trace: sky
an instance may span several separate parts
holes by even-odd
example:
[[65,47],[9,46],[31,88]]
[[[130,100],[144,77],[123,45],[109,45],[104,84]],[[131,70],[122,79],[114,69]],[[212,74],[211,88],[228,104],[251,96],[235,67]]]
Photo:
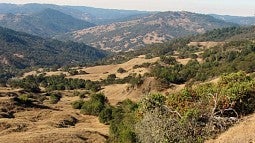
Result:
[[55,4],[62,5],[85,6],[90,6],[100,8],[120,9],[135,10],[158,11],[187,11],[208,14],[224,14],[228,15],[247,16],[255,16],[255,0],[0,0],[0,3],[12,3],[17,4],[36,3],[40,3]]

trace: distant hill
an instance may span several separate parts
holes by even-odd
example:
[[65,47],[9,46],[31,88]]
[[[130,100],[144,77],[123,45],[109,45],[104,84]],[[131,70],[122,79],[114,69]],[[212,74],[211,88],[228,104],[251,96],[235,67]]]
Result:
[[251,17],[234,16],[224,15],[223,15],[212,14],[210,15],[218,19],[223,20],[227,22],[238,23],[236,24],[248,26],[251,25],[255,25],[255,16]]
[[61,66],[73,64],[86,63],[90,63],[100,59],[106,56],[106,53],[92,47],[82,44],[71,42],[62,42],[55,40],[46,40],[42,38],[23,33],[0,27],[0,66],[2,70],[5,67],[11,67],[19,69],[23,69],[28,67],[41,66],[39,67],[52,66]]
[[121,18],[137,15],[148,13],[148,12],[143,11],[129,10],[123,10],[107,9],[97,8],[82,6],[63,6],[48,4],[35,4],[37,3],[31,4],[18,5],[12,4],[7,4],[3,3],[1,4],[0,5],[0,13],[5,14],[9,13],[16,14],[32,14],[37,13],[46,9],[54,9],[61,12],[76,18],[78,19],[85,20],[92,23],[99,24],[110,23],[118,19],[123,19]]
[[159,43],[165,41],[178,37],[186,36],[188,35],[207,32],[205,31],[220,28],[227,27],[235,25],[235,24],[216,19],[214,17],[206,15],[187,12],[159,12],[161,13],[152,14],[148,16],[141,17],[135,18],[132,20],[94,27],[69,33],[64,36],[56,37],[61,39],[72,40],[80,42],[88,43],[93,46],[106,50],[117,51],[126,51],[143,47],[147,44],[155,43]]
[[192,37],[193,41],[225,41],[242,40],[255,40],[255,26],[250,26],[248,27],[231,27],[220,29],[216,29],[194,37]]
[[75,18],[53,9],[45,9],[43,11],[29,15],[19,14],[5,14],[1,16],[0,20],[0,24],[1,26],[16,30],[16,31],[20,31],[43,37],[50,37],[56,35],[61,34],[72,31],[86,28],[90,27],[95,26],[94,24],[78,19]]

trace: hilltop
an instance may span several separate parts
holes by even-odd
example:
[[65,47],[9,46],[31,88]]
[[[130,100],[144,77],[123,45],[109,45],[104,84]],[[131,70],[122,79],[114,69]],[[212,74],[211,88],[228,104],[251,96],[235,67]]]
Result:
[[98,25],[106,23],[110,23],[115,21],[119,19],[127,18],[131,16],[139,15],[148,13],[150,12],[131,10],[125,10],[107,9],[97,8],[82,6],[62,6],[50,4],[38,4],[34,3],[21,5],[0,3],[0,13],[3,14],[9,14],[7,13],[16,14],[22,14],[29,15],[33,14],[38,13],[47,9],[53,9],[74,17],[74,18],[84,20]]
[[152,14],[148,16],[140,17],[127,21],[114,23],[107,25],[103,25],[90,28],[82,30],[75,31],[56,38],[62,39],[71,40],[88,43],[93,46],[99,48],[106,50],[115,51],[125,51],[134,50],[143,47],[147,44],[156,43],[160,43],[174,38],[186,36],[199,33],[203,33],[209,30],[218,28],[227,27],[235,25],[235,24],[225,22],[221,20],[216,19],[211,16],[206,15],[187,12],[159,12],[161,13]]

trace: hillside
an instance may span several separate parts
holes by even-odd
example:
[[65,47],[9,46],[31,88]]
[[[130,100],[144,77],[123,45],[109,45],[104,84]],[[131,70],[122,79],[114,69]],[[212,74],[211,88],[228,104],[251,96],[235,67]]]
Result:
[[80,44],[72,42],[62,42],[55,40],[48,40],[38,37],[4,28],[0,28],[0,49],[1,53],[0,58],[0,62],[1,70],[3,66],[4,67],[12,67],[22,69],[29,67],[40,66],[62,66],[66,65],[82,63],[86,63],[101,59],[106,56],[106,53],[84,44]]
[[[254,113],[255,105],[255,85],[254,72],[255,42],[250,38],[240,40],[231,38],[252,33],[246,33],[251,27],[241,28],[235,27],[218,30],[214,31],[199,35],[193,37],[181,38],[158,44],[153,44],[142,50],[119,53],[104,62],[114,61],[110,64],[87,67],[64,67],[57,70],[48,72],[42,69],[30,72],[19,78],[11,79],[4,88],[0,88],[0,111],[1,131],[0,139],[4,142],[12,142],[14,138],[20,138],[21,142],[35,143],[44,141],[49,142],[132,142],[203,142],[217,136],[221,139],[220,134],[228,130],[233,133],[231,126],[235,126],[239,121],[241,126],[237,128],[244,129],[242,119],[250,123],[245,116]],[[147,55],[134,56],[143,52]],[[116,65],[114,60],[122,63]],[[255,138],[251,137],[249,141]]]
[[20,5],[0,3],[0,13],[5,14],[11,13],[16,15],[17,14],[23,14],[28,15],[41,12],[42,11],[46,9],[54,9],[61,12],[76,18],[79,19],[91,22],[96,24],[111,23],[111,22],[121,18],[137,15],[148,13],[149,12],[130,10],[123,10],[107,9],[97,8],[82,6],[63,6],[48,4],[36,4],[36,3]]
[[220,29],[216,29],[211,31],[209,31],[203,34],[192,37],[192,40],[197,41],[226,41],[243,40],[254,40],[255,38],[255,26],[250,26],[248,27],[232,27]]
[[239,123],[233,127],[232,127],[224,133],[220,135],[220,136],[215,139],[213,139],[205,142],[208,143],[230,143],[247,142],[254,143],[255,141],[255,121],[255,114],[253,114],[246,117]]
[[140,18],[134,19],[130,21],[114,23],[113,24],[98,26],[90,28],[69,33],[64,36],[56,37],[62,39],[71,40],[88,43],[93,46],[106,50],[115,51],[126,51],[136,49],[140,47],[143,47],[147,44],[155,43],[159,43],[178,37],[186,36],[192,34],[203,33],[208,30],[225,27],[233,26],[234,24],[225,22],[221,20],[218,20],[210,16],[206,15],[199,14],[187,12],[162,12]]
[[218,19],[223,20],[227,22],[229,22],[236,23],[240,25],[247,26],[255,25],[255,19],[254,15],[252,18],[252,16],[248,17],[249,16],[245,17],[240,16],[236,16],[222,15],[212,14],[210,15]]
[[78,19],[53,9],[44,9],[44,10],[37,13],[29,14],[31,15],[25,14],[3,14],[0,19],[0,26],[5,27],[16,30],[16,31],[20,31],[24,32],[43,37],[49,37],[60,34],[77,30],[91,27],[96,25],[91,23]]
[[[85,143],[102,143],[106,141],[108,134],[109,127],[99,122],[97,117],[89,115],[85,115],[81,113],[77,110],[72,108],[71,103],[80,97],[72,97],[68,96],[69,92],[64,92],[65,96],[56,104],[52,104],[47,100],[42,104],[39,100],[30,107],[16,100],[21,91],[7,89],[3,90],[1,87],[0,92],[0,133],[1,133],[0,137],[1,143],[17,142],[17,138],[19,143],[48,143],[52,142],[61,143],[66,142]],[[12,93],[13,97],[7,97]],[[42,96],[37,94],[36,96]],[[4,112],[5,109],[8,112]],[[10,115],[8,118],[8,113]]]

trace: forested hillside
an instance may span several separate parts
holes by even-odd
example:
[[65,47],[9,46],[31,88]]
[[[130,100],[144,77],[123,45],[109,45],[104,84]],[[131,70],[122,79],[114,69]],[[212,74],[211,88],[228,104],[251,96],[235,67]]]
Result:
[[0,78],[8,78],[10,73],[14,73],[17,71],[14,69],[24,69],[28,67],[50,67],[54,66],[58,67],[62,66],[82,64],[89,64],[97,60],[104,58],[107,54],[104,52],[89,46],[82,44],[71,42],[62,42],[55,40],[48,40],[38,37],[4,28],[0,28],[0,66],[1,68],[0,72],[5,74]]
[[0,19],[0,24],[2,27],[6,27],[17,31],[20,31],[39,36],[44,37],[51,37],[60,34],[62,34],[76,30],[87,28],[95,26],[96,25],[83,20],[77,19],[71,16],[58,11],[53,9],[45,9],[45,10],[35,13],[29,15],[25,14],[3,14]]

